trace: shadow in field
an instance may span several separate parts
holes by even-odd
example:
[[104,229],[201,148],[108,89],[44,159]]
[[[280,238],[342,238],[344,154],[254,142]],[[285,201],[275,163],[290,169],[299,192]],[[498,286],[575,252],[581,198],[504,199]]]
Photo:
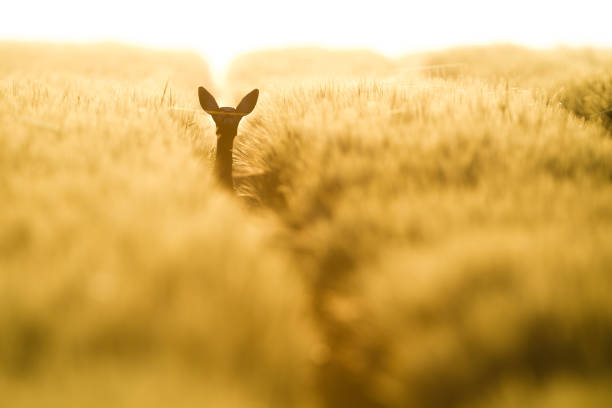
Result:
[[578,116],[592,122],[598,123],[606,127],[612,134],[612,75],[609,74],[605,75],[592,75],[583,79],[575,79],[568,84],[560,95],[560,99],[563,106]]

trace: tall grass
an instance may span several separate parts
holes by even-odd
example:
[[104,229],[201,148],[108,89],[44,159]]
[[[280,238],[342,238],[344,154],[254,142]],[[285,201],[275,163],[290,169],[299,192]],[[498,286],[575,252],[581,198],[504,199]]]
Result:
[[576,79],[569,81],[560,96],[561,104],[579,116],[591,122],[599,123],[612,132],[612,76],[609,74],[594,74],[583,78]]
[[[165,82],[110,79],[105,75],[90,74],[84,79],[62,71],[35,77],[17,72],[0,82],[0,322],[0,398],[2,406],[171,406],[176,405],[237,406],[304,405],[308,399],[310,350],[318,344],[306,316],[306,295],[290,259],[274,241],[275,221],[250,215],[239,203],[217,189],[211,177],[208,151],[215,133],[203,116],[182,108],[196,108],[195,88],[165,89]],[[101,60],[114,55],[105,50],[97,57]]]
[[546,96],[479,81],[421,80],[402,85],[385,82],[338,83],[274,92],[262,101],[255,118],[245,125],[238,153],[241,173],[252,174],[242,191],[264,205],[274,209],[287,224],[286,239],[307,268],[313,310],[329,350],[317,373],[328,406],[455,406],[491,397],[517,382],[533,389],[569,376],[580,385],[585,404],[610,376],[612,317],[609,299],[612,233],[612,141],[603,129],[576,118]]
[[112,43],[86,44],[20,43],[0,41],[0,76],[6,80],[15,75],[18,79],[43,77],[47,82],[56,79],[61,83],[65,83],[65,78],[70,77],[72,85],[77,83],[76,79],[90,80],[104,79],[118,80],[133,84],[137,83],[141,85],[139,89],[159,86],[168,80],[173,88],[191,89],[203,85],[212,89],[214,85],[209,67],[197,53],[188,51],[157,50]]
[[230,65],[226,77],[226,82],[231,92],[231,97],[240,98],[246,92],[255,87],[265,88],[290,86],[296,83],[306,80],[317,82],[328,79],[339,79],[388,76],[396,71],[396,63],[392,60],[370,50],[334,50],[312,47],[273,49],[248,53],[237,57]]
[[[438,68],[426,72],[436,77],[455,78],[468,77],[486,79],[492,81],[506,81],[512,86],[543,88],[553,92],[567,81],[578,79],[594,74],[602,74],[612,69],[612,51],[604,49],[559,47],[555,49],[536,50],[512,45],[498,45],[494,46],[460,47],[440,51],[421,54],[422,63]],[[414,58],[408,55],[400,64],[410,64]]]
[[[87,59],[57,49],[44,58],[63,61],[52,73],[38,69],[13,44],[15,57],[0,70],[0,297],[0,406],[236,406],[417,407],[608,406],[612,401],[608,386],[612,364],[612,279],[612,139],[604,121],[590,115],[608,103],[607,79],[595,73],[606,66],[596,54],[583,79],[558,77],[560,86],[550,86],[550,71],[532,67],[528,82],[516,81],[515,71],[500,76],[477,74],[395,75],[392,70],[366,80],[338,62],[327,75],[318,67],[286,72],[291,67],[265,53],[264,65],[249,65],[253,55],[237,61],[231,72],[249,72],[248,81],[233,83],[229,93],[238,95],[265,82],[257,108],[241,125],[234,152],[238,197],[220,191],[210,173],[215,129],[197,105],[195,82],[207,86],[207,69],[199,70],[185,83],[176,80],[192,55],[135,53],[133,64],[96,71],[91,61],[109,59],[114,49],[86,49]],[[492,56],[477,69],[498,73]],[[379,58],[365,59],[364,66],[376,66]],[[278,68],[272,79],[267,68]]]

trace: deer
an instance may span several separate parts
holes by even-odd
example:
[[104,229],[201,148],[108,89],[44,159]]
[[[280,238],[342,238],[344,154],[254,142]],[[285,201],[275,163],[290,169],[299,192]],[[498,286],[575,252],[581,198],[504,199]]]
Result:
[[239,123],[242,118],[253,111],[257,102],[259,94],[259,90],[255,89],[248,93],[235,108],[229,107],[219,107],[213,95],[203,87],[198,87],[198,94],[201,107],[204,111],[212,116],[216,126],[217,143],[216,148],[216,154],[214,168],[215,174],[220,184],[233,192],[234,186],[232,171],[232,166],[233,160],[232,156],[234,139],[237,135]]

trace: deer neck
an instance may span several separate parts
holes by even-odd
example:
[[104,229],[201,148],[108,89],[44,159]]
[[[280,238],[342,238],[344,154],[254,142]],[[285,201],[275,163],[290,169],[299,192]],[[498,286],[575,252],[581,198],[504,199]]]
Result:
[[234,138],[237,134],[223,134],[217,133],[217,142],[215,166],[215,170],[217,177],[221,184],[230,189],[233,189],[232,164],[232,151]]

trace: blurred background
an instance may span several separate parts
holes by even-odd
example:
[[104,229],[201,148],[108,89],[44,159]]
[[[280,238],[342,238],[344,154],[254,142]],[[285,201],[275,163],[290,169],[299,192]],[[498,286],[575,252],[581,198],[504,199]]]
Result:
[[243,53],[258,49],[297,46],[321,46],[333,48],[354,48],[374,50],[388,56],[399,56],[407,53],[463,45],[510,43],[533,47],[580,46],[612,46],[612,36],[607,19],[611,6],[606,0],[583,0],[580,4],[547,0],[534,2],[528,0],[500,1],[470,0],[455,2],[442,0],[401,2],[385,0],[375,2],[327,1],[294,2],[237,0],[231,2],[178,0],[171,3],[109,0],[83,3],[75,0],[60,0],[53,2],[25,0],[5,3],[0,21],[0,38],[68,42],[117,41],[163,48],[188,48],[202,53],[219,78],[232,59]]
[[[554,407],[611,407],[612,399],[612,34],[608,22],[612,5],[605,1],[586,0],[575,4],[549,1],[307,2],[232,2],[22,1],[0,5],[0,407],[377,407]],[[243,119],[233,149],[235,195],[220,188],[213,174],[216,143],[214,123],[198,104],[197,86],[206,86],[222,105],[233,106],[254,87],[261,91],[255,111]]]

